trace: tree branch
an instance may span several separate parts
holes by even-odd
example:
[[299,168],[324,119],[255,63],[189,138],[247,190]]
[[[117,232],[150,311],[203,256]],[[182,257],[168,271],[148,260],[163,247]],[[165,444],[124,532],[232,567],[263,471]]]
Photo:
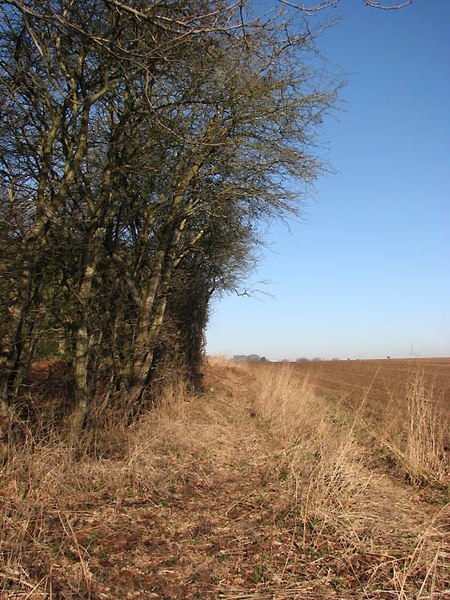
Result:
[[371,0],[364,0],[365,5],[371,7],[371,8],[375,8],[383,10],[396,10],[401,9],[409,5],[411,5],[413,0],[408,0],[400,4],[396,4],[391,6],[386,6],[378,2],[375,2]]
[[[314,13],[337,6],[342,0],[327,0],[307,8],[304,4],[290,2],[289,0],[278,0],[282,4],[299,10],[306,13]],[[388,6],[382,3],[371,0],[363,0],[365,5],[371,8],[375,8],[383,10],[398,10],[412,4],[413,0],[407,0],[399,4],[395,4],[391,6]]]

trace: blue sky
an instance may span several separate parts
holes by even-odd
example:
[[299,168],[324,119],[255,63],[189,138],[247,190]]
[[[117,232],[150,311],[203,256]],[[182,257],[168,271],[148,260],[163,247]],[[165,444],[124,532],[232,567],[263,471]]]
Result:
[[346,107],[329,117],[320,133],[321,155],[336,172],[323,177],[306,201],[303,221],[273,225],[266,236],[268,249],[264,251],[259,268],[244,283],[264,291],[252,298],[229,295],[213,303],[207,335],[207,353],[228,355],[257,353],[273,360],[302,357],[353,358],[402,357],[414,352],[421,356],[450,356],[450,0],[414,0],[412,5],[400,11],[385,12],[364,7],[363,0],[342,0],[338,9],[329,11],[329,16],[342,16],[341,22],[323,35],[318,45],[329,60],[331,72],[344,73],[347,84],[341,95]]

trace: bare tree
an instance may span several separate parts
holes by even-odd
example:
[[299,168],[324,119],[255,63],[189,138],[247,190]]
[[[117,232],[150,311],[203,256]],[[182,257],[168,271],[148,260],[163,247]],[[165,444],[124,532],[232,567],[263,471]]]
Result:
[[0,47],[0,88],[2,107],[0,161],[3,183],[0,189],[1,247],[6,258],[1,269],[1,369],[4,402],[12,404],[33,357],[56,352],[71,365],[75,389],[75,404],[71,419],[72,437],[78,436],[93,398],[103,396],[105,401],[123,403],[134,409],[143,401],[158,359],[177,354],[194,381],[197,377],[210,296],[236,284],[236,279],[252,261],[259,221],[296,214],[302,194],[291,193],[287,181],[312,182],[322,168],[314,149],[314,133],[335,98],[336,89],[319,87],[304,58],[314,44],[314,34],[308,30],[291,31],[282,17],[244,19],[245,7],[223,1],[197,0],[167,4],[110,0],[58,1],[0,0],[2,39]]

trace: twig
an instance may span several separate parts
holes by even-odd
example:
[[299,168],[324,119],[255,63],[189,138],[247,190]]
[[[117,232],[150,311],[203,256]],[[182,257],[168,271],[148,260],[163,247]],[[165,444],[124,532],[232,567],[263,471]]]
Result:
[[[296,3],[285,0],[279,0],[282,4],[306,13],[314,13],[335,7],[339,4],[341,0],[328,0],[314,5],[310,7],[307,7],[303,4]],[[369,7],[384,10],[398,10],[412,4],[413,0],[407,0],[399,4],[388,6],[383,3],[377,2],[373,0],[364,0],[364,4]]]

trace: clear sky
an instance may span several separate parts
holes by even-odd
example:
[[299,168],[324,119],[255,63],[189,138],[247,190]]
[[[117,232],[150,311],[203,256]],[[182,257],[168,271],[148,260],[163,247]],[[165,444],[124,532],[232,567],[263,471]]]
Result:
[[266,237],[268,248],[264,253],[259,267],[242,286],[265,280],[269,283],[255,286],[268,294],[249,297],[228,296],[214,302],[207,336],[208,354],[261,354],[272,360],[320,357],[355,358],[404,357],[413,352],[420,356],[450,356],[450,0],[414,0],[412,5],[400,11],[386,12],[365,7],[362,0],[342,0],[338,9],[329,11],[330,16],[342,16],[342,21],[319,40],[319,47],[332,63],[332,72],[344,72],[347,85],[340,96],[346,101],[345,112],[337,112],[325,122],[319,138],[324,147],[320,154],[336,172],[321,179],[307,201],[303,222],[272,226]]

